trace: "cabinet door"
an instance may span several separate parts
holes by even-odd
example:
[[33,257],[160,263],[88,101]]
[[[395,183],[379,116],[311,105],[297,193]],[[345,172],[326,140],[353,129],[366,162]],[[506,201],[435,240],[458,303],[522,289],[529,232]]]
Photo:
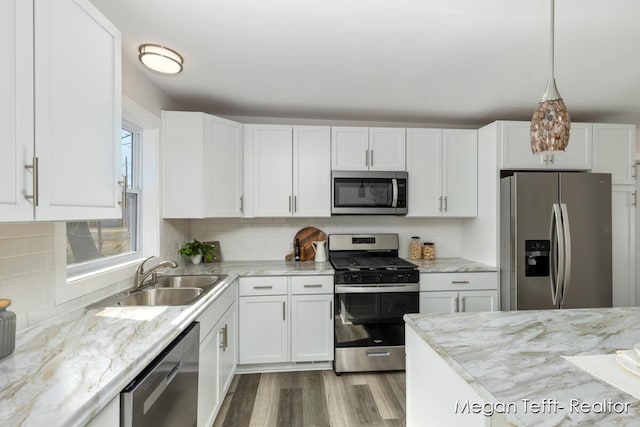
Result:
[[330,128],[322,126],[293,126],[293,172],[294,216],[309,217],[329,217],[331,204],[331,153]]
[[242,128],[240,124],[232,121],[208,115],[205,115],[205,142],[208,146],[208,156],[206,160],[204,182],[206,192],[206,217],[237,217],[242,216],[241,198],[243,193],[243,147]]
[[477,149],[477,130],[448,130],[444,129],[443,134],[443,154],[442,159],[443,165],[443,214],[447,216],[462,217],[473,217],[477,215],[477,196],[478,192],[477,183],[478,154]]
[[636,297],[635,292],[635,217],[636,189],[632,186],[626,186],[612,185],[612,287],[613,307],[619,307],[634,306]]
[[485,291],[459,291],[459,312],[472,312],[493,311],[497,311],[497,302],[498,300],[497,291]]
[[552,153],[549,157],[548,168],[562,170],[590,170],[592,166],[592,124],[588,123],[571,123],[570,137],[568,146],[565,152]]
[[408,193],[408,216],[417,217],[440,216],[442,212],[442,195],[441,191],[442,163],[442,129],[424,129],[410,128],[406,130],[407,136],[406,146],[407,154],[407,170],[409,174]]
[[544,156],[539,154],[533,154],[531,150],[530,135],[530,122],[518,121],[504,121],[499,123],[500,135],[500,169],[545,169],[546,165],[544,161]]
[[452,313],[458,311],[458,292],[454,291],[430,291],[428,292],[420,292],[420,313]]
[[406,171],[406,157],[405,128],[369,128],[369,170],[374,171]]
[[206,337],[200,345],[198,380],[198,410],[197,423],[198,427],[207,427],[211,426],[215,418],[215,414],[221,399],[219,392],[218,381],[218,335],[217,330],[215,327]]
[[368,128],[364,127],[331,127],[331,151],[332,161],[331,170],[363,170],[365,171],[369,169],[368,134]]
[[333,294],[317,294],[313,295],[291,295],[291,334],[292,362],[325,361],[333,360]]
[[617,185],[622,184],[635,185],[634,171],[635,167],[635,125],[607,124],[593,124],[593,165],[592,172],[612,173],[612,184]]
[[119,31],[87,0],[35,0],[34,54],[35,108],[35,149],[39,162],[39,205],[36,211],[36,220],[71,220],[120,218],[122,213],[119,204],[121,189],[117,182],[120,178],[121,82],[121,37]]
[[254,213],[256,217],[276,217],[291,216],[293,209],[292,180],[292,127],[279,125],[253,125],[254,157]]
[[168,111],[162,111],[163,141],[164,209],[163,214],[165,218],[205,218],[204,198],[205,194],[205,159],[210,157],[209,153],[210,147],[205,147],[204,132],[204,114],[196,112]]
[[0,3],[0,45],[3,49],[5,57],[0,67],[0,127],[3,131],[3,136],[0,140],[0,149],[2,153],[0,157],[0,221],[24,221],[33,219],[33,205],[25,198],[25,194],[31,194],[32,188],[31,174],[23,167],[32,162],[33,152],[33,10],[33,3],[29,1],[9,0]]
[[278,295],[274,296],[239,297],[239,364],[287,362],[289,358],[288,353],[288,342],[287,295]]
[[[235,336],[236,338],[236,308],[235,304],[229,308],[220,322],[217,329],[218,337],[218,387],[219,385],[218,395],[221,403],[233,379],[235,373],[236,349]],[[210,420],[208,427],[212,425],[214,420]]]

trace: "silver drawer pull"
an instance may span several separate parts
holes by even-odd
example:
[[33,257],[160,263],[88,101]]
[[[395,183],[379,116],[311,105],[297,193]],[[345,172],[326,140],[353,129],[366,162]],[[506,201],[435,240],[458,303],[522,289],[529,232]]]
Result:
[[264,286],[253,286],[254,289],[271,289],[274,287],[271,285],[268,285]]
[[370,357],[388,357],[390,356],[390,352],[386,351],[386,352],[381,351],[379,352],[367,352],[367,356]]
[[305,283],[304,288],[319,288],[323,286],[320,284],[306,284]]
[[471,283],[467,280],[461,280],[459,281],[453,281],[450,283],[455,284],[466,284]]

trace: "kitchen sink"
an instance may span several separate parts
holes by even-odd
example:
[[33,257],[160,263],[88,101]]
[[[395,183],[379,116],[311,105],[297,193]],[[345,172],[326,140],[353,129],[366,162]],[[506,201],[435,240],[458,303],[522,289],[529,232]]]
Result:
[[119,306],[166,306],[187,305],[191,302],[196,300],[204,292],[202,288],[149,288],[139,291],[135,291],[117,303]]
[[125,306],[183,306],[195,303],[216,287],[225,279],[228,275],[190,275],[157,275],[155,281],[141,289],[131,289],[106,298],[87,307],[86,309]]

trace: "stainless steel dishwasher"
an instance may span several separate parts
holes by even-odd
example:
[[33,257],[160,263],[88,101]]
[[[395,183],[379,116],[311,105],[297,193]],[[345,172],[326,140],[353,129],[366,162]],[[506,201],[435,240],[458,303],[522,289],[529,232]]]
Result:
[[199,323],[194,322],[186,329],[121,392],[121,417],[120,426],[125,427],[168,426],[195,427],[197,422],[198,378],[199,348]]

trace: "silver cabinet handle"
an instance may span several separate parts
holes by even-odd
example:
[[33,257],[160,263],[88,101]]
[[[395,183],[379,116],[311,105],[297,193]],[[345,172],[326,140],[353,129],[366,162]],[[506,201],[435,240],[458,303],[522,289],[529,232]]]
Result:
[[460,300],[460,312],[464,312],[465,310],[465,297],[461,297]]
[[637,205],[637,191],[635,191],[631,194],[633,195],[633,199],[632,206],[636,207]]
[[330,300],[329,303],[329,309],[330,307],[329,314],[329,319],[333,319],[333,301]]
[[273,287],[272,285],[268,285],[260,286],[256,285],[252,287],[255,289],[272,289]]
[[243,196],[240,196],[240,212],[243,213],[244,209]]
[[294,196],[294,212],[297,212],[297,196]]
[[443,197],[441,197],[443,196],[439,197],[439,211],[442,212],[443,208]]
[[283,309],[282,311],[283,321],[286,321],[286,303],[287,302],[283,301],[282,309]]
[[373,155],[374,151],[372,148],[370,151],[370,166],[374,166],[374,157]]
[[34,156],[31,165],[25,165],[25,169],[32,169],[32,186],[33,190],[32,195],[25,195],[25,198],[32,201],[34,206],[37,207],[39,204],[39,158]]
[[550,163],[553,164],[554,164],[554,155],[552,154],[549,155],[550,159]]
[[444,211],[446,212],[448,209],[448,196],[445,196],[444,199]]
[[289,208],[288,207],[290,213],[291,211],[292,213],[292,196],[289,196],[289,206],[288,204]]
[[220,330],[221,338],[221,342],[219,346],[224,352],[228,346],[228,326],[226,323],[225,326]]
[[365,164],[368,168],[369,164],[369,151],[367,148],[365,151]]
[[120,184],[122,188],[121,197],[121,201],[118,203],[121,205],[122,211],[122,217],[124,218],[126,213],[127,205],[126,198],[128,182],[128,177],[126,173],[123,175],[122,180],[118,180],[118,184]]
[[304,288],[317,288],[322,287],[322,284],[306,284],[305,283]]
[[458,312],[458,297],[454,297],[452,301],[452,312]]
[[453,281],[450,283],[455,284],[467,284],[470,282],[467,280],[460,280],[458,281]]

